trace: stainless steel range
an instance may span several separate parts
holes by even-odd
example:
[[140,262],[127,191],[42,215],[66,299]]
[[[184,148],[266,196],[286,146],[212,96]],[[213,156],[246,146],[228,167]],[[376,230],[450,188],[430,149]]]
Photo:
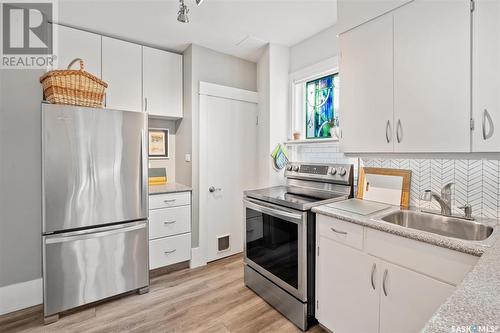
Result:
[[245,248],[245,284],[278,310],[302,330],[307,330],[309,326],[315,323],[315,297],[314,293],[315,255],[315,214],[310,211],[312,207],[346,199],[353,197],[353,164],[306,164],[292,163],[287,166],[285,173],[287,180],[286,185],[247,191],[244,198],[246,231]]

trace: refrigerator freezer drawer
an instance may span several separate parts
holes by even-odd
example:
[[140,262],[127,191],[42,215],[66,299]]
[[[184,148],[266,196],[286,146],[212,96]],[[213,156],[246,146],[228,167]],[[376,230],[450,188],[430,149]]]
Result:
[[148,243],[147,222],[141,221],[106,227],[75,232],[45,236],[43,240],[44,248],[43,272],[44,278],[44,311],[47,316],[82,305],[149,285],[148,258]]

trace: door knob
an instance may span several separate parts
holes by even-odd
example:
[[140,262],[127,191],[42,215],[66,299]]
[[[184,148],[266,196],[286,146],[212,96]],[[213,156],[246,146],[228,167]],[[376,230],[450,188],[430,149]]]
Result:
[[209,188],[209,192],[214,193],[212,192],[221,191],[223,190],[220,188],[215,188],[214,186],[210,186]]

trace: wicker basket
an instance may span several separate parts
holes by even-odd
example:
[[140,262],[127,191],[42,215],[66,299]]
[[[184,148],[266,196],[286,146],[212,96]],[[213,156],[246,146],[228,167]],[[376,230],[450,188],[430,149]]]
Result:
[[[63,104],[102,108],[105,91],[108,85],[103,81],[88,72],[84,71],[84,63],[82,59],[77,58],[71,62],[66,70],[54,70],[48,72],[40,78],[43,89],[44,99],[50,103],[57,104]],[[80,70],[72,70],[71,68],[78,61],[80,65]]]

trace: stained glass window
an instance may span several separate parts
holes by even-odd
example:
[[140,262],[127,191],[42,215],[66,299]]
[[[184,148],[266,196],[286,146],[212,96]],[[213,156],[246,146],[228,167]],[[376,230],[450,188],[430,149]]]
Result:
[[338,85],[339,81],[338,74],[333,74],[306,83],[306,139],[319,138],[331,138],[330,128],[337,126],[336,122],[338,121],[336,108],[338,105]]

